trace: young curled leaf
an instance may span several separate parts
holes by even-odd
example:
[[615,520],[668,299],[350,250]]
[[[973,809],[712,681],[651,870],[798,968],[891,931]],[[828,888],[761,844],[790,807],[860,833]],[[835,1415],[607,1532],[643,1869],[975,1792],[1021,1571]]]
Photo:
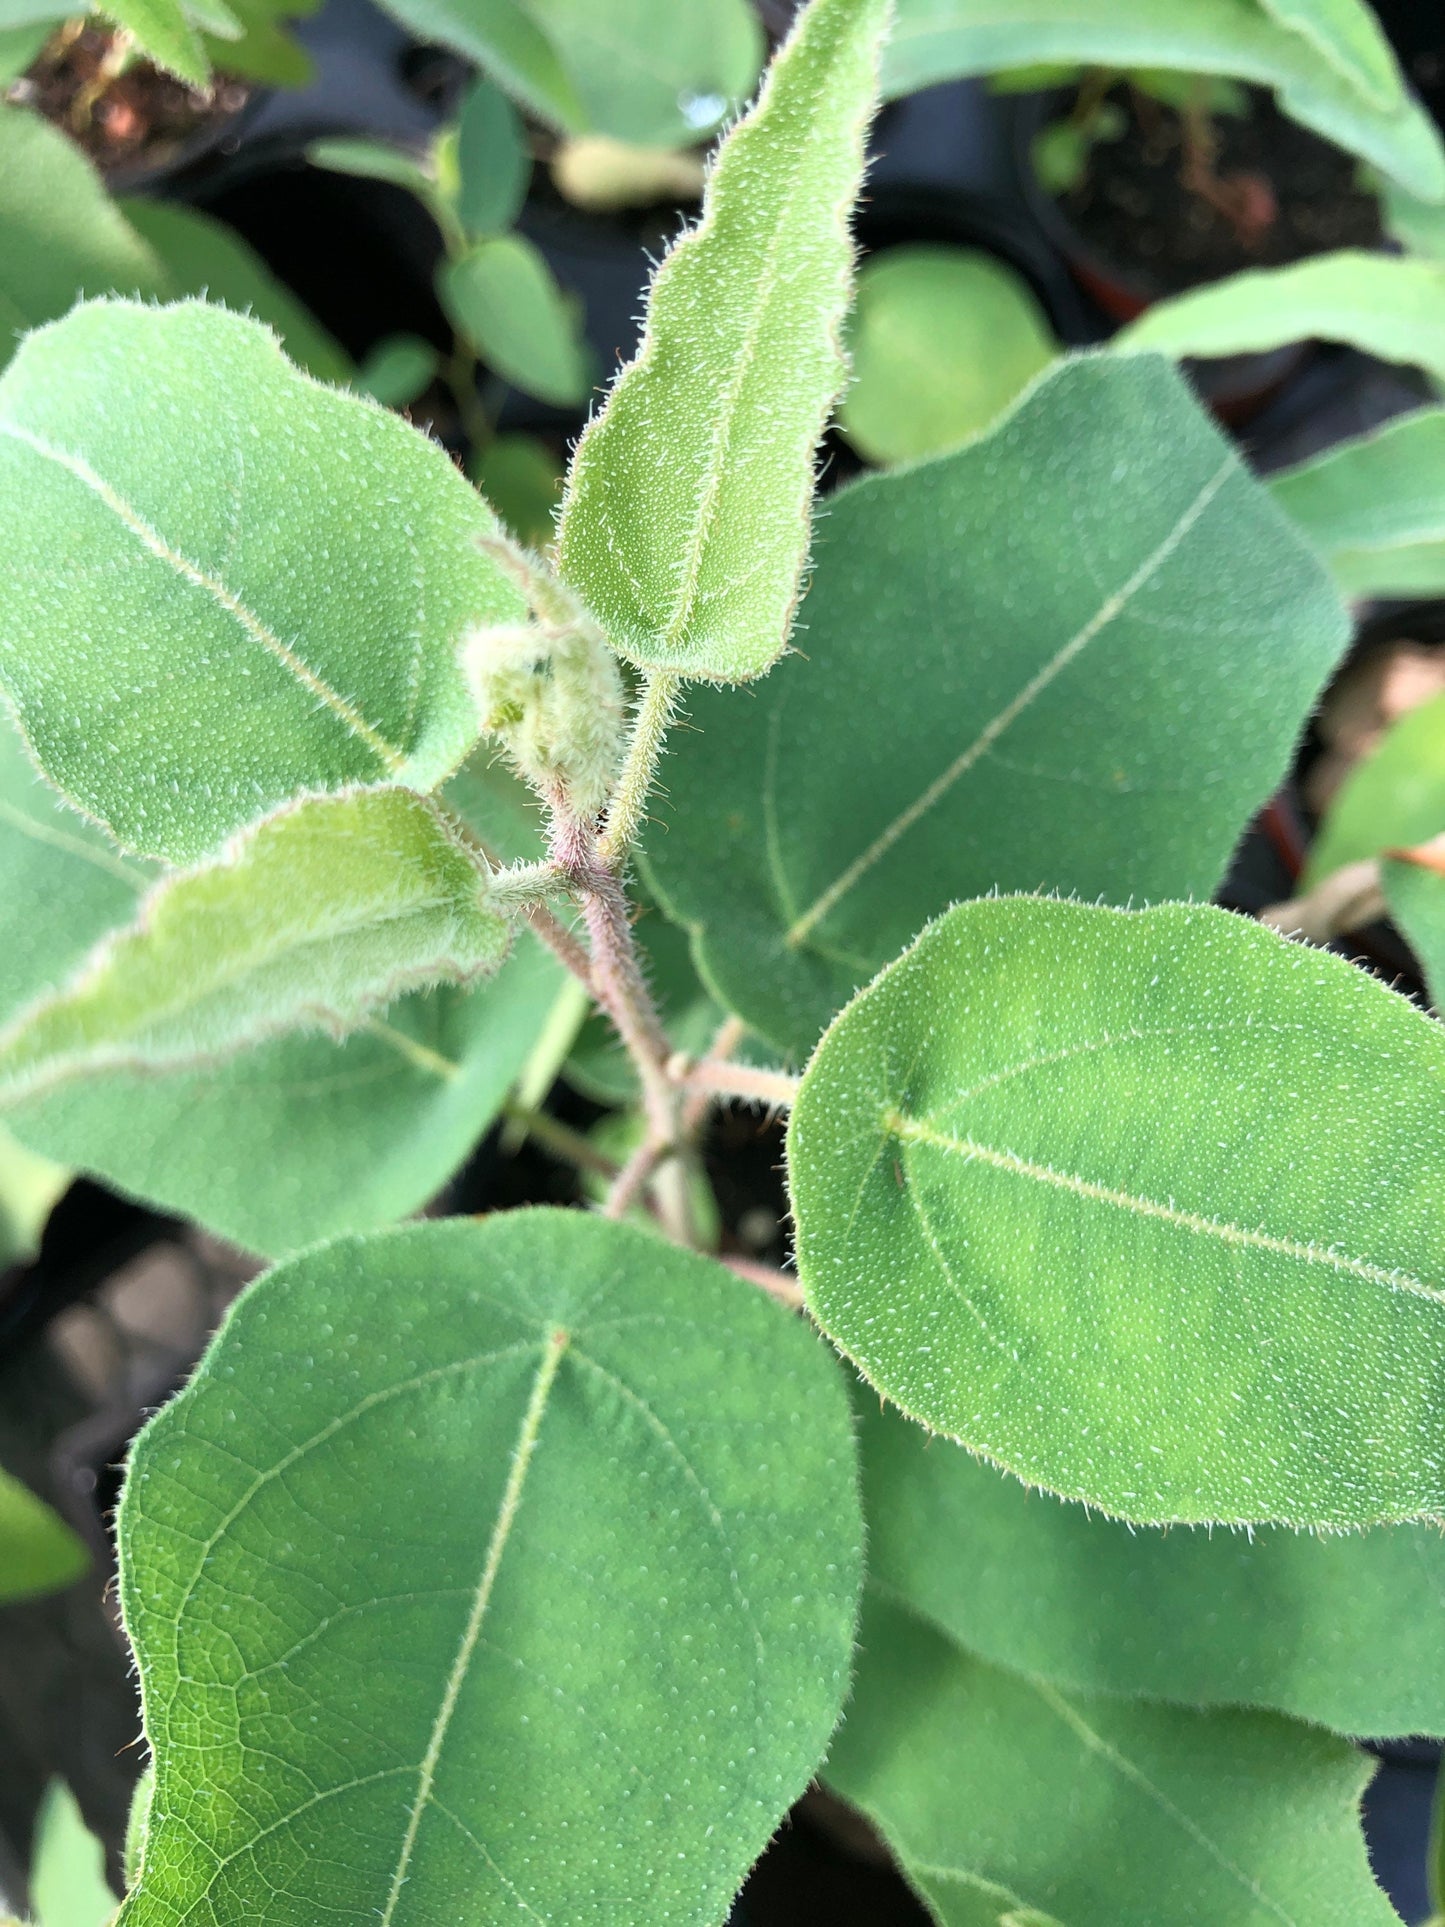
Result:
[[545,799],[564,798],[573,815],[593,819],[607,803],[619,763],[625,698],[616,661],[596,631],[585,621],[565,626],[519,625],[479,630],[464,641],[464,658],[483,732],[498,739],[514,768]]
[[939,919],[836,1019],[812,1060],[789,1126],[789,1161],[803,1290],[819,1324],[904,1411],[1035,1484],[1126,1519],[1351,1528],[1445,1514],[1445,1032],[1393,992],[1344,962],[1211,907],[1166,905],[1136,913],[1023,896],[962,904]]
[[757,104],[724,141],[709,179],[701,224],[674,246],[653,283],[642,347],[577,445],[558,537],[560,572],[598,617],[614,647],[635,665],[729,683],[762,675],[782,653],[792,624],[807,550],[815,448],[846,371],[839,335],[850,292],[853,253],[846,222],[862,176],[864,132],[876,99],[878,58],[891,13],[891,0],[811,0],[775,61]]
[[109,1069],[180,1067],[222,1060],[245,1045],[295,1029],[326,1029],[339,1036],[405,992],[440,982],[467,983],[501,966],[510,944],[510,925],[488,902],[486,880],[437,809],[405,789],[391,788],[301,800],[257,824],[206,865],[162,879],[141,902],[134,923],[98,944],[71,982],[23,1010],[0,1036],[0,1109],[74,1078]]

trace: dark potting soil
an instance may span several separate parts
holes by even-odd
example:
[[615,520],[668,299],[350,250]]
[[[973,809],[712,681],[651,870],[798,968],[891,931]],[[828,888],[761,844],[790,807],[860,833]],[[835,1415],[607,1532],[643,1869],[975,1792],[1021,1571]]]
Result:
[[249,99],[250,85],[233,77],[217,76],[211,88],[197,89],[141,60],[115,73],[123,49],[117,31],[96,23],[71,21],[53,36],[24,77],[7,90],[8,99],[34,108],[75,141],[103,171],[132,167],[164,168],[205,129],[231,119]]
[[1276,210],[1273,222],[1246,248],[1226,214],[1183,184],[1181,122],[1177,114],[1120,86],[1110,96],[1128,117],[1122,138],[1094,146],[1085,178],[1058,202],[1062,212],[1088,246],[1122,270],[1139,274],[1162,292],[1172,293],[1252,267],[1283,265],[1331,249],[1377,246],[1382,233],[1377,202],[1356,183],[1356,160],[1279,113],[1267,94],[1251,90],[1248,116],[1216,115],[1213,123],[1219,147],[1214,171],[1223,182],[1240,175],[1259,177],[1272,189]]

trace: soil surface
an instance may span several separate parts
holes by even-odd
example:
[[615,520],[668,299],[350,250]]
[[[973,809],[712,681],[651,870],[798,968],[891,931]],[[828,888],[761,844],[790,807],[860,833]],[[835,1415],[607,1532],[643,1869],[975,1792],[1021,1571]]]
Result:
[[1213,124],[1218,144],[1214,173],[1224,183],[1245,181],[1274,200],[1273,217],[1244,244],[1228,215],[1183,184],[1185,159],[1179,115],[1120,86],[1109,96],[1128,116],[1123,137],[1094,146],[1085,180],[1058,201],[1062,212],[1089,247],[1117,267],[1169,294],[1252,267],[1283,265],[1330,249],[1377,246],[1382,231],[1376,199],[1356,183],[1356,160],[1279,113],[1268,94],[1251,90],[1249,116],[1215,115]]
[[218,75],[209,89],[196,89],[140,60],[121,68],[126,46],[115,30],[93,21],[72,21],[55,34],[25,76],[8,89],[7,98],[32,107],[76,141],[102,170],[165,167],[209,125],[229,120],[245,103],[251,90],[246,82]]

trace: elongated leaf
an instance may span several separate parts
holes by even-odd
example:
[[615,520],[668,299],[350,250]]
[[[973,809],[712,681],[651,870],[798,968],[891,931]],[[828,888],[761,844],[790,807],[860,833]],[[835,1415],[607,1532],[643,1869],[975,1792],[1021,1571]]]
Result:
[[464,847],[434,807],[407,790],[380,790],[303,801],[285,808],[234,840],[215,862],[163,879],[140,905],[135,923],[104,941],[71,982],[24,1011],[0,1035],[0,1109],[97,1070],[184,1067],[223,1060],[245,1045],[299,1028],[325,1028],[339,1037],[408,991],[442,982],[467,983],[496,970],[507,955],[512,927],[486,900],[486,885]]
[[1387,37],[1366,0],[1263,0],[1266,12],[1283,25],[1304,36],[1361,96],[1386,113],[1400,106],[1403,79]]
[[1445,1539],[1435,1525],[1406,1525],[1322,1537],[1272,1527],[1242,1532],[1135,1529],[1034,1492],[862,1393],[858,1403],[870,1581],[984,1659],[1072,1690],[1141,1696],[1198,1705],[1250,1705],[1278,1710],[1348,1735],[1445,1732],[1445,1688],[1436,1659],[1445,1633]]
[[1445,203],[1421,200],[1392,183],[1385,182],[1381,196],[1382,212],[1387,230],[1407,251],[1438,260],[1445,260]]
[[8,362],[22,333],[67,312],[79,297],[117,291],[153,295],[163,291],[165,271],[107,196],[97,174],[76,147],[35,113],[0,102],[0,369]]
[[74,1795],[62,1782],[53,1781],[48,1789],[37,1820],[31,1884],[37,1919],[36,1927],[102,1927],[114,1917],[117,1901],[104,1878],[104,1849],[86,1825]]
[[483,76],[473,84],[462,104],[457,126],[458,213],[466,229],[473,234],[499,234],[511,226],[524,202],[531,173],[531,163],[521,119],[503,91]]
[[1376,39],[1368,73],[1342,71],[1331,51],[1281,17],[1287,11],[1297,19],[1304,11],[1302,0],[1269,7],[1232,0],[1141,0],[1129,6],[1103,6],[1092,0],[900,0],[899,20],[885,60],[884,87],[890,97],[954,78],[1046,62],[1225,74],[1275,89],[1284,112],[1332,141],[1366,158],[1426,200],[1445,198],[1445,153],[1427,114],[1407,92],[1396,68],[1389,105],[1376,104],[1386,76],[1386,57]]
[[[297,792],[395,780],[424,791],[444,780],[476,738],[475,714],[455,656],[466,627],[521,618],[520,596],[476,543],[496,522],[438,448],[371,402],[311,383],[285,362],[269,332],[254,322],[189,301],[161,311],[114,301],[90,305],[30,337],[0,382],[0,496],[10,560],[0,585],[0,679],[46,775],[126,846],[189,862]],[[186,449],[185,486],[177,486],[176,448]]]
[[0,1468],[0,1604],[62,1588],[78,1578],[88,1565],[88,1556],[81,1542],[53,1511],[14,1478]]
[[1307,1921],[1314,1927],[1398,1927],[1398,1918],[1373,1880],[1358,1824],[1358,1806],[1372,1763],[1344,1742],[1297,1723],[1262,1713],[1202,1712],[1073,1694],[988,1666],[904,1612],[869,1595],[856,1691],[826,1768],[828,1782],[878,1822],[943,1927],[1013,1927],[1032,1908],[1069,1927],[1271,1927]]
[[864,263],[848,336],[853,376],[839,411],[839,426],[865,459],[882,464],[928,456],[955,446],[988,427],[1055,355],[1055,346],[1046,320],[1024,279],[995,258],[975,250],[919,244],[886,250]]
[[1444,859],[1440,851],[1419,852],[1413,861],[1395,857],[1381,864],[1381,881],[1391,916],[1407,938],[1421,966],[1437,1014],[1445,1005],[1445,876],[1439,866]]
[[106,0],[105,13],[132,34],[136,44],[153,62],[197,88],[205,88],[211,80],[210,64],[199,36],[179,0]]
[[759,101],[719,150],[706,194],[702,222],[673,248],[654,281],[641,348],[578,443],[559,529],[559,569],[603,623],[615,648],[634,663],[719,681],[744,680],[768,670],[788,642],[807,548],[815,447],[845,371],[837,336],[848,300],[852,251],[845,224],[861,178],[864,130],[875,100],[877,55],[891,12],[890,0],[811,0],[772,67]]
[[789,1162],[803,1290],[822,1328],[910,1415],[982,1452],[1027,1481],[1136,1522],[1268,1522],[1342,1528],[1445,1515],[1445,1104],[1445,1034],[1410,1004],[1348,964],[1217,909],[1173,905],[1132,913],[1032,897],[965,903],[941,918],[834,1023],[808,1070],[789,1127]]
[[420,39],[446,44],[475,62],[532,113],[565,132],[581,132],[587,124],[587,115],[572,75],[565,68],[561,51],[554,45],[525,0],[386,0],[387,9]]
[[120,1913],[126,1927],[197,1917],[268,1920],[295,1909],[349,1927],[531,1916],[585,1925],[628,1918],[712,1924],[822,1754],[847,1689],[861,1543],[846,1398],[837,1370],[807,1330],[718,1267],[629,1227],[572,1212],[532,1211],[339,1242],[273,1271],[242,1299],[188,1390],[151,1425],[134,1452],[121,1510],[122,1602],[139,1663],[157,1774],[140,1884]]
[[[561,969],[528,935],[496,979],[470,992],[448,988],[404,998],[341,1045],[317,1034],[263,1043],[220,1067],[167,1073],[111,1071],[53,1089],[13,1110],[6,1120],[24,1144],[201,1222],[246,1248],[277,1254],[337,1232],[383,1225],[418,1209],[444,1184],[488,1124],[529,1055],[557,993]],[[93,945],[133,921],[148,867],[116,855],[100,834],[66,811],[29,769],[8,727],[0,731],[0,1022],[70,978]]]
[[1347,343],[1383,360],[1416,365],[1445,382],[1445,263],[1342,249],[1281,268],[1247,271],[1158,303],[1114,339],[1116,350],[1158,349],[1177,356],[1213,357],[1267,350],[1286,343],[1314,338]]
[[1353,595],[1421,595],[1445,592],[1445,408],[1411,413],[1366,436],[1344,444],[1273,479],[1270,485],[1277,501],[1327,557],[1340,589]]
[[456,331],[473,344],[491,368],[514,386],[561,407],[582,402],[588,387],[588,360],[576,318],[540,251],[521,235],[509,234],[482,241],[441,269],[437,289]]
[[1445,697],[1442,693],[1398,718],[1374,749],[1355,766],[1333,800],[1315,840],[1301,881],[1307,889],[1347,864],[1378,855],[1391,846],[1412,847],[1445,832]]
[[166,292],[170,297],[197,296],[250,315],[274,330],[289,358],[317,379],[338,384],[349,381],[355,372],[350,357],[242,238],[223,223],[195,209],[151,199],[122,202],[127,219],[162,265]]
[[1322,572],[1164,362],[1090,357],[1062,364],[991,436],[942,459],[839,491],[820,523],[811,588],[802,615],[807,659],[782,663],[754,700],[702,695],[667,758],[663,833],[647,842],[648,874],[670,913],[694,928],[701,970],[724,1002],[785,1053],[805,1054],[836,1009],[949,901],[990,891],[1050,887],[1118,902],[1212,893],[1244,824],[1283,777],[1297,733],[1349,635],[1346,619]]

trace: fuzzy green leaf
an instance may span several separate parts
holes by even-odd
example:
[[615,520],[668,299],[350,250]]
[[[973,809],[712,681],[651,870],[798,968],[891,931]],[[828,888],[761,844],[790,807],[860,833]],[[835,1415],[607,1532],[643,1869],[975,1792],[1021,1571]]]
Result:
[[[296,793],[394,781],[425,791],[443,781],[477,738],[474,710],[455,655],[466,628],[522,619],[521,597],[477,542],[496,522],[439,448],[369,401],[312,383],[286,362],[266,328],[196,302],[159,310],[113,301],[89,305],[30,337],[0,381],[0,496],[9,562],[0,584],[0,679],[41,766],[55,784],[126,847],[188,863]],[[177,485],[176,448],[186,449],[184,486]]]
[[522,235],[508,234],[479,242],[460,257],[444,264],[438,275],[438,292],[456,331],[471,343],[494,371],[513,386],[558,406],[579,405],[587,393],[590,365],[576,316],[540,251]]
[[6,365],[24,332],[67,312],[81,294],[98,295],[116,291],[153,295],[163,292],[165,278],[160,263],[108,197],[98,176],[76,146],[36,114],[0,101],[0,369]]
[[382,789],[292,803],[236,838],[213,863],[164,877],[141,903],[134,923],[102,941],[70,982],[20,1013],[0,1035],[0,1110],[70,1080],[111,1069],[180,1068],[221,1061],[246,1045],[296,1029],[324,1029],[340,1037],[406,992],[443,982],[470,983],[500,967],[511,942],[510,922],[487,902],[485,882],[462,843],[433,806],[406,789]]
[[920,245],[892,248],[870,258],[862,267],[848,336],[853,375],[839,411],[839,427],[867,461],[884,464],[924,457],[956,446],[989,426],[1057,352],[1049,325],[1025,280],[1005,264],[979,251],[950,246]]
[[1358,1805],[1373,1764],[1342,1740],[1270,1714],[1185,1709],[1075,1694],[992,1667],[900,1609],[869,1594],[861,1634],[862,1657],[852,1702],[826,1767],[828,1783],[878,1823],[942,1927],[1035,1927],[1034,1909],[1065,1927],[1273,1927],[1307,1921],[1314,1927],[1399,1927],[1398,1918],[1373,1879],[1358,1823]]
[[1442,692],[1399,717],[1374,748],[1355,765],[1331,803],[1312,848],[1301,881],[1307,889],[1349,863],[1376,856],[1389,847],[1413,847],[1445,832],[1445,696]]
[[86,1568],[89,1557],[83,1544],[52,1510],[14,1478],[0,1468],[0,1604],[48,1592],[72,1583]]
[[104,14],[131,33],[137,46],[149,59],[195,88],[207,88],[211,79],[210,63],[200,37],[180,0],[104,0]]
[[[54,1089],[17,1107],[6,1120],[22,1143],[57,1160],[96,1172],[116,1186],[204,1223],[241,1246],[275,1255],[341,1231],[384,1225],[421,1207],[445,1183],[490,1121],[532,1050],[557,993],[561,968],[526,935],[498,978],[470,991],[447,988],[405,997],[342,1044],[321,1035],[294,1035],[257,1046],[219,1067],[169,1073],[112,1071]],[[0,731],[0,1024],[71,977],[92,947],[133,920],[150,876],[146,865],[116,855],[101,835],[60,806],[52,791],[34,778],[8,727]]]
[[1351,595],[1431,595],[1445,592],[1445,408],[1420,409],[1272,479],[1270,486],[1276,500],[1326,555],[1341,590]]
[[1410,1004],[1350,965],[1214,908],[1171,905],[1134,913],[1034,897],[965,903],[942,917],[833,1024],[805,1075],[787,1138],[800,1275],[811,1310],[830,1337],[905,1411],[1040,1486],[1135,1522],[1271,1522],[1341,1529],[1445,1514],[1445,1034]]
[[[1102,6],[1096,0],[907,0],[900,0],[899,20],[885,60],[884,86],[890,97],[960,77],[1049,62],[1224,74],[1272,88],[1286,114],[1371,162],[1428,201],[1445,197],[1445,151],[1428,115],[1408,93],[1396,67],[1387,105],[1379,104],[1382,85],[1393,64],[1374,33],[1369,58],[1346,73],[1321,34],[1307,35],[1281,15],[1299,16],[1320,0],[1278,0],[1268,7],[1245,0],[1136,0],[1130,5]],[[1338,17],[1344,10],[1340,0],[1325,0]]]
[[334,1243],[270,1273],[240,1301],[189,1388],[150,1425],[134,1452],[121,1509],[122,1603],[138,1659],[157,1776],[140,1884],[120,1913],[126,1927],[204,1916],[227,1921],[325,1917],[340,1927],[537,1917],[581,1926],[648,1919],[711,1926],[822,1755],[848,1685],[862,1540],[846,1396],[836,1367],[806,1329],[714,1264],[631,1228],[574,1212],[531,1211]]
[[197,296],[251,316],[274,330],[288,357],[318,380],[340,384],[353,379],[354,367],[347,353],[236,232],[199,210],[153,199],[134,199],[121,203],[128,220],[161,264],[166,294],[172,297]]
[[648,873],[668,912],[695,929],[701,972],[728,1006],[782,1051],[804,1056],[836,1009],[951,899],[1048,886],[1116,902],[1213,893],[1243,826],[1284,775],[1299,728],[1348,638],[1348,622],[1322,571],[1163,361],[1087,357],[1061,364],[991,436],[949,456],[839,491],[820,523],[812,583],[802,614],[806,658],[783,662],[752,701],[704,693],[690,705],[693,728],[669,745],[662,833],[647,842]]
[[1117,352],[1154,348],[1177,356],[1216,357],[1266,351],[1291,342],[1314,338],[1349,344],[1384,361],[1417,365],[1445,383],[1445,262],[1343,249],[1280,268],[1246,271],[1155,304],[1114,339]]
[[1250,1705],[1284,1712],[1345,1734],[1445,1733],[1445,1684],[1436,1661],[1445,1633],[1445,1538],[1435,1525],[1406,1525],[1324,1536],[1265,1527],[1251,1533],[1130,1527],[1026,1488],[861,1392],[858,1404],[870,1581],[982,1658],[1066,1688],[1209,1705]]
[[838,336],[849,297],[852,256],[846,221],[861,179],[864,131],[875,102],[877,55],[890,17],[890,0],[811,0],[773,64],[759,101],[719,149],[705,197],[702,222],[675,245],[653,283],[642,346],[577,444],[557,543],[560,572],[597,616],[617,651],[636,664],[729,683],[760,675],[777,660],[791,630],[806,553],[816,445],[845,372]]

